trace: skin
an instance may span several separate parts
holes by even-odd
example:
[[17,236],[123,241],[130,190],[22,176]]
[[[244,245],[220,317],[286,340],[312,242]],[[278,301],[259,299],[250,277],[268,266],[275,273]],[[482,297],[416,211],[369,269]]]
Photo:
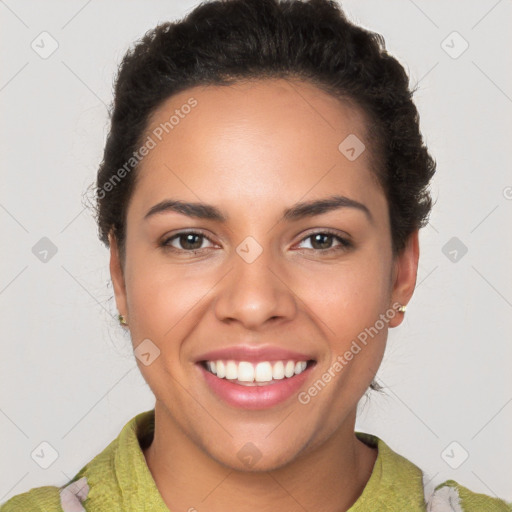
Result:
[[[360,109],[341,102],[306,82],[274,79],[234,85],[191,88],[168,99],[151,117],[148,134],[193,96],[199,104],[145,157],[127,210],[126,259],[122,262],[115,239],[111,237],[111,272],[117,307],[127,318],[134,348],[147,337],[160,349],[160,355],[147,367],[137,360],[141,373],[155,395],[155,437],[144,456],[163,499],[170,510],[258,511],[345,511],[358,499],[371,474],[378,452],[359,441],[354,434],[357,403],[369,386],[381,362],[389,328],[399,326],[404,316],[400,312],[305,406],[295,397],[265,410],[242,411],[223,402],[207,388],[194,362],[204,352],[243,343],[251,345],[274,345],[310,354],[317,360],[303,391],[324,374],[365,328],[373,325],[394,303],[407,304],[415,287],[419,252],[417,231],[412,234],[405,249],[393,258],[387,202],[370,169],[371,146],[365,137],[366,118]],[[363,203],[371,212],[372,222],[359,209],[346,207],[296,221],[280,221],[283,210],[297,202],[330,197],[336,193]],[[166,198],[204,202],[217,206],[229,219],[226,224],[168,212],[143,219],[150,207]],[[354,161],[349,161],[337,147],[351,133],[366,144],[366,150]],[[235,249],[249,235],[262,247],[262,254],[249,265]],[[173,240],[174,253],[159,246],[159,242],[184,229],[198,229],[209,238]],[[328,228],[353,241],[353,248],[344,248],[335,237],[321,245],[310,236]],[[262,455],[250,469],[236,455],[250,441]],[[193,255],[191,242],[202,248]]]

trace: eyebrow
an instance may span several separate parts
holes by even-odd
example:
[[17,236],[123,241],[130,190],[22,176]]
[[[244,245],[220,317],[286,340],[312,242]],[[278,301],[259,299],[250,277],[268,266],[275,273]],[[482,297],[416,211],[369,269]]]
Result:
[[[343,208],[353,208],[363,212],[369,221],[373,224],[373,217],[368,207],[361,203],[345,196],[336,195],[322,199],[307,202],[297,203],[289,208],[284,210],[281,220],[292,221],[296,221],[308,217],[312,217],[338,209]],[[145,214],[144,219],[147,219],[155,215],[167,212],[176,212],[194,218],[211,220],[226,223],[230,217],[223,214],[217,207],[205,203],[195,202],[186,202],[170,199],[166,199],[156,204]]]

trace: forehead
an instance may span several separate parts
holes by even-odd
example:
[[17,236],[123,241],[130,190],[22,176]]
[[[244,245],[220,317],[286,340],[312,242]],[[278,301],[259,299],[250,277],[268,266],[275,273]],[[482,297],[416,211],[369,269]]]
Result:
[[[159,127],[164,128],[167,122],[167,132],[173,131],[173,135],[186,134],[186,128],[182,122],[187,117],[196,118],[201,115],[201,124],[231,123],[242,127],[250,122],[252,130],[265,127],[265,120],[276,127],[284,125],[288,121],[307,120],[311,129],[323,131],[329,129],[334,132],[342,133],[345,128],[350,128],[364,138],[366,134],[367,116],[350,98],[338,98],[320,89],[310,82],[296,79],[275,78],[273,79],[254,79],[227,85],[196,86],[177,93],[164,101],[148,120],[147,135]],[[305,132],[305,126],[295,125],[296,132]],[[201,132],[200,126],[193,126],[200,136]],[[188,108],[192,102],[196,105],[192,108]]]
[[338,99],[307,82],[284,79],[251,80],[227,86],[200,86],[187,89],[167,99],[152,115],[143,138],[150,138],[156,142],[139,166],[136,189],[143,193],[146,204],[172,191],[195,200],[199,197],[215,195],[227,204],[236,191],[238,198],[282,200],[283,193],[297,200],[310,191],[313,197],[340,186],[349,194],[359,188],[360,199],[372,192],[374,177],[370,171],[371,159],[370,151],[365,149],[357,159],[351,161],[339,146],[351,136],[369,149],[369,143],[366,139],[366,118],[364,112],[352,104]]

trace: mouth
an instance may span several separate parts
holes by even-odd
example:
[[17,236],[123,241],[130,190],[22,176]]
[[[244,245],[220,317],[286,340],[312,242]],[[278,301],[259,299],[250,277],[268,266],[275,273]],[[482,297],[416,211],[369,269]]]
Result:
[[214,375],[220,379],[224,379],[243,386],[265,386],[275,384],[284,379],[290,379],[297,375],[299,375],[316,363],[314,360],[292,360],[262,361],[255,363],[246,361],[222,360],[201,361],[199,362],[205,370]]
[[247,361],[231,359],[211,359],[198,361],[196,366],[200,371],[208,389],[214,396],[230,406],[240,409],[267,409],[292,399],[306,382],[316,364],[316,359],[291,359],[256,361]]

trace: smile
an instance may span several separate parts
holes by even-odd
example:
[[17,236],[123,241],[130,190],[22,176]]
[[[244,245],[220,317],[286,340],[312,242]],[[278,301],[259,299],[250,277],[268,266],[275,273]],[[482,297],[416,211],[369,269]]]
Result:
[[316,364],[314,360],[288,360],[261,361],[252,363],[247,361],[236,361],[232,359],[201,360],[196,366],[202,374],[203,381],[209,393],[226,405],[239,409],[261,410],[271,408],[287,401],[291,404],[305,384]]
[[246,361],[220,360],[214,361],[206,361],[203,363],[206,370],[221,379],[233,381],[241,385],[251,386],[275,384],[278,380],[288,379],[305,371],[308,365],[308,361],[281,360],[272,362],[270,361],[262,361],[257,363],[253,363]]

